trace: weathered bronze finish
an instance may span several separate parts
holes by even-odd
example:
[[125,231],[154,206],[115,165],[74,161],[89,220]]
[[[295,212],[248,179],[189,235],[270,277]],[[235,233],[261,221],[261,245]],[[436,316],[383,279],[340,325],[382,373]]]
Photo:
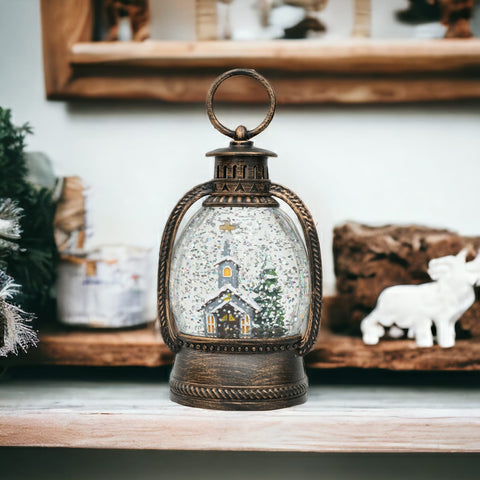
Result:
[[203,206],[222,206],[279,207],[278,203],[270,193],[270,184],[267,160],[269,156],[276,157],[276,153],[254,147],[252,141],[232,141],[229,147],[208,152],[206,156],[215,156],[215,163],[214,178],[212,182],[212,195],[204,201]]
[[273,351],[294,349],[299,355],[304,355],[310,351],[317,336],[320,324],[322,297],[322,270],[320,246],[313,218],[301,199],[292,191],[278,184],[271,184],[270,192],[290,206],[297,216],[302,227],[308,254],[309,262],[311,289],[311,298],[306,332],[301,336],[270,339],[240,339],[232,340],[186,335],[178,332],[170,307],[169,287],[171,260],[176,233],[181,222],[188,209],[197,201],[212,192],[212,182],[207,182],[194,188],[185,194],[172,211],[165,227],[160,248],[158,276],[158,313],[162,335],[166,344],[172,351],[178,352],[182,347],[222,352],[234,351],[243,352],[267,353]]
[[[264,77],[254,70],[250,69],[244,69],[238,68],[226,72],[218,77],[211,86],[207,95],[206,104],[207,113],[211,122],[216,129],[225,135],[237,141],[245,141],[257,135],[267,128],[273,118],[276,107],[276,98],[275,93],[271,85]],[[226,80],[235,76],[248,76],[258,81],[265,89],[269,97],[270,103],[269,109],[265,118],[257,127],[252,130],[248,130],[242,125],[233,130],[226,127],[219,121],[214,112],[213,103],[215,94],[219,86]]]
[[178,403],[189,406],[216,409],[241,410],[268,410],[301,404],[307,400],[308,381],[304,370],[303,359],[293,351],[282,351],[261,355],[252,353],[239,355],[236,351],[219,353],[192,349],[181,349],[177,355],[170,379],[171,399]]
[[[278,156],[273,152],[255,147],[250,139],[262,132],[270,123],[275,112],[276,104],[276,97],[273,89],[266,79],[253,70],[241,69],[235,69],[225,73],[217,78],[209,90],[206,103],[208,116],[213,126],[222,133],[233,139],[228,148],[223,148],[208,152],[207,156],[215,156],[215,166],[214,179],[212,183],[212,195],[204,201],[204,206],[238,206],[261,207],[275,207],[279,205],[269,192],[270,186],[267,158]],[[221,83],[230,78],[239,75],[249,76],[260,82],[266,89],[270,102],[270,107],[264,120],[252,130],[248,130],[245,126],[241,125],[234,130],[227,128],[219,121],[214,112],[213,103],[215,94]]]
[[[219,77],[212,86],[207,97],[207,109],[211,122],[217,129],[234,139],[228,147],[209,152],[207,156],[215,156],[214,179],[192,189],[178,202],[167,221],[161,244],[158,277],[158,312],[162,335],[168,347],[177,354],[170,381],[172,400],[185,405],[206,408],[224,409],[263,410],[296,405],[307,400],[307,383],[302,357],[311,349],[318,333],[320,323],[322,296],[322,271],[319,241],[312,216],[300,198],[287,188],[269,181],[267,160],[269,156],[277,156],[273,152],[255,147],[249,139],[264,130],[271,120],[275,109],[275,96],[272,88],[265,79],[253,70],[236,69]],[[178,331],[170,307],[169,285],[171,261],[176,233],[187,210],[196,202],[207,195],[203,205],[209,207],[229,206],[234,207],[279,207],[275,197],[284,201],[294,211],[302,227],[308,254],[310,271],[311,294],[307,326],[304,335],[267,339],[256,338],[242,339],[224,339],[187,335]],[[267,90],[271,103],[268,115],[260,125],[251,131],[242,126],[232,131],[221,124],[213,112],[213,98],[218,86],[226,79],[236,75],[247,75],[259,80]]]

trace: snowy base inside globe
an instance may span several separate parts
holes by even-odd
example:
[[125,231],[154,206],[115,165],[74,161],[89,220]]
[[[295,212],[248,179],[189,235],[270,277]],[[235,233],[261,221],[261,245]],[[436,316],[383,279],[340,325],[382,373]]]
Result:
[[268,410],[288,407],[304,403],[307,399],[308,383],[302,358],[292,351],[285,351],[265,353],[248,353],[208,352],[183,347],[177,354],[170,379],[170,397],[173,402],[188,406],[202,408],[226,410]]

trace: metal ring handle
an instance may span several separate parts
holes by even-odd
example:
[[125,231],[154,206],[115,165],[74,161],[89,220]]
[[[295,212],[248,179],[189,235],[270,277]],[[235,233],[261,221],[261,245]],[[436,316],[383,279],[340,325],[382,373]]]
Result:
[[[206,102],[207,114],[213,126],[219,131],[225,135],[237,141],[242,141],[247,140],[261,133],[270,123],[274,115],[276,106],[276,97],[272,86],[265,78],[253,69],[246,69],[238,68],[226,72],[219,76],[210,87],[207,95]],[[245,126],[240,125],[236,130],[232,130],[226,127],[219,121],[214,112],[213,103],[215,94],[219,86],[226,80],[235,76],[245,76],[253,78],[259,82],[266,89],[270,102],[270,106],[265,118],[257,127],[252,130],[247,130]]]

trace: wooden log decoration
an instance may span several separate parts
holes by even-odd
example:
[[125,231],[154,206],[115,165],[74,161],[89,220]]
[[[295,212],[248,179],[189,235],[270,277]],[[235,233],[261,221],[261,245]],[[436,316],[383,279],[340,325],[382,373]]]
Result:
[[[379,294],[387,287],[403,284],[418,284],[432,281],[427,273],[428,262],[432,259],[457,254],[463,247],[468,250],[468,260],[473,260],[480,248],[480,237],[465,237],[445,229],[437,229],[414,225],[406,226],[389,225],[380,227],[372,227],[351,222],[334,228],[333,249],[338,296],[331,306],[332,313],[329,317],[329,327],[335,332],[359,336],[361,320],[375,307]],[[466,338],[470,336],[480,336],[480,296],[477,288],[477,301],[462,317],[457,324],[457,338]]]

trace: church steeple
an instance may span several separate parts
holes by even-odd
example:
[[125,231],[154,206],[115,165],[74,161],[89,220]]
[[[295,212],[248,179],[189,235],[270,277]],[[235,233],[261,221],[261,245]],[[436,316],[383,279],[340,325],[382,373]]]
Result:
[[224,244],[224,248],[222,253],[223,255],[223,257],[230,257],[231,254],[230,243],[227,239]]
[[222,254],[222,259],[215,265],[218,265],[218,284],[219,288],[220,288],[226,285],[230,285],[235,288],[239,287],[238,286],[238,276],[239,266],[237,262],[231,255],[231,251],[230,244],[229,240],[225,240],[224,246]]

